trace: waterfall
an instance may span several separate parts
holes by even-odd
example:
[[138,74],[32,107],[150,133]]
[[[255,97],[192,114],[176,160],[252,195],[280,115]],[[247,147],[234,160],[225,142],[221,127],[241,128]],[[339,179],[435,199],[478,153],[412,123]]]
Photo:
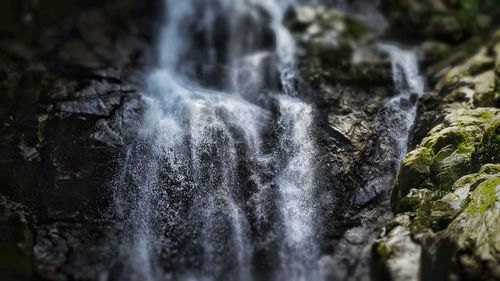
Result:
[[416,114],[416,107],[417,99],[424,94],[424,88],[423,79],[419,74],[417,58],[413,52],[401,49],[396,46],[388,44],[383,44],[379,46],[382,51],[388,53],[391,59],[393,79],[396,91],[396,95],[390,100],[387,106],[389,109],[386,117],[387,123],[390,123],[389,128],[389,134],[397,141],[395,161],[399,164],[407,150],[408,137],[415,120]]
[[378,174],[363,187],[363,192],[358,193],[354,198],[354,202],[361,205],[367,202],[376,196],[381,194],[386,195],[392,187],[394,177],[399,167],[401,161],[407,151],[408,138],[416,116],[416,111],[417,99],[424,94],[424,79],[419,75],[417,58],[413,52],[402,49],[394,45],[388,44],[379,44],[378,47],[381,51],[389,55],[392,67],[392,73],[394,84],[395,94],[383,107],[380,123],[385,124],[385,131],[381,133],[379,141],[380,145],[373,158],[383,174]]
[[116,185],[114,210],[121,233],[121,248],[118,263],[119,280],[321,280],[317,268],[318,250],[314,171],[311,167],[316,148],[310,130],[314,114],[313,107],[300,100],[293,84],[295,76],[295,51],[292,36],[282,24],[284,11],[291,1],[267,0],[221,0],[213,1],[191,0],[165,0],[166,14],[158,46],[159,63],[147,77],[148,90],[144,97],[147,109],[136,141],[129,145]]

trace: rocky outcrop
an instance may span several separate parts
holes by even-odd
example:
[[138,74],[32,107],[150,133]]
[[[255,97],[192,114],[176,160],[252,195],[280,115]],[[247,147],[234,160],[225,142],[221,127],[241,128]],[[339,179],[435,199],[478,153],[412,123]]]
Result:
[[0,276],[7,280],[31,280],[38,278],[51,280],[96,278],[97,265],[84,263],[92,260],[85,257],[84,249],[93,249],[99,245],[96,233],[108,233],[100,222],[112,196],[112,179],[124,145],[134,137],[134,124],[140,121],[144,105],[139,94],[144,88],[137,75],[152,58],[146,51],[156,35],[154,23],[149,19],[156,16],[154,1],[15,1],[5,0],[0,5],[0,91],[0,182],[2,187],[0,201],[2,238],[0,249]]
[[[298,67],[304,81],[296,81],[303,97],[317,108],[314,131],[319,151],[316,166],[325,219],[321,266],[331,280],[367,280],[370,254],[372,277],[379,280],[454,279],[486,280],[499,278],[498,216],[499,154],[500,46],[499,35],[479,37],[454,48],[442,42],[428,42],[418,49],[427,68],[432,91],[420,100],[419,113],[411,143],[412,149],[403,160],[395,189],[389,204],[390,186],[377,187],[377,179],[391,180],[397,168],[393,142],[386,137],[388,108],[384,106],[394,95],[390,64],[373,43],[376,39],[363,19],[331,8],[304,6],[289,10],[286,21],[299,45]],[[157,1],[73,0],[28,1],[6,0],[0,3],[0,153],[0,276],[16,280],[73,280],[106,279],[116,270],[113,258],[117,255],[116,234],[122,230],[110,222],[110,213],[106,212],[112,196],[113,177],[124,153],[124,146],[133,140],[145,106],[139,94],[144,88],[139,72],[155,60],[148,52],[156,35]],[[403,26],[412,33],[456,43],[487,28],[486,6],[478,1],[384,1],[394,26]],[[203,75],[212,82],[223,77],[220,69],[209,69],[193,75]],[[270,34],[261,44],[262,51],[273,48]],[[252,24],[267,16],[260,14],[239,24]],[[211,41],[194,34],[192,40]],[[377,243],[371,243],[385,225]]]
[[[387,224],[373,248],[372,273],[375,280],[500,280],[498,268],[500,262],[498,236],[500,225],[500,163],[498,159],[500,142],[500,110],[497,98],[500,60],[498,33],[495,33],[487,43],[479,44],[472,40],[457,48],[443,61],[430,68],[431,78],[437,82],[432,90],[422,101],[414,135],[414,142],[419,144],[404,157],[390,203],[396,217]],[[450,59],[455,59],[450,68]]]
[[323,248],[322,266],[328,280],[354,280],[368,278],[370,247],[380,229],[391,217],[388,201],[392,179],[397,167],[397,144],[387,132],[391,130],[391,123],[386,119],[394,113],[389,106],[391,98],[395,96],[391,65],[389,59],[374,42],[373,33],[368,32],[369,28],[361,18],[331,8],[303,6],[297,7],[289,12],[286,20],[299,46],[299,70],[309,89],[305,98],[317,107],[316,133],[320,150],[317,168],[320,186],[327,199],[323,204],[326,221],[323,231],[326,239]]

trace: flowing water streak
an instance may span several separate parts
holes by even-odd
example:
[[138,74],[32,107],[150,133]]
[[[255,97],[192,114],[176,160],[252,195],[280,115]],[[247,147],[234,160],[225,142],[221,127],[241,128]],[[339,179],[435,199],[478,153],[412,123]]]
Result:
[[412,126],[415,120],[416,114],[416,103],[418,98],[424,94],[424,80],[419,74],[417,57],[413,52],[401,49],[393,45],[385,44],[380,45],[381,50],[389,54],[391,60],[393,77],[396,91],[396,96],[389,101],[389,106],[393,112],[401,112],[399,116],[396,116],[397,120],[396,126],[390,126],[391,131],[390,134],[394,136],[394,139],[398,140],[397,144],[397,156],[395,160],[399,163],[406,152],[409,133]]
[[315,200],[314,195],[315,185],[312,159],[315,153],[314,142],[310,134],[310,130],[313,120],[312,107],[297,98],[292,98],[298,94],[293,80],[296,78],[295,41],[287,28],[282,25],[285,9],[297,2],[293,0],[282,0],[277,2],[273,1],[259,1],[273,17],[272,25],[276,38],[276,52],[283,94],[276,96],[279,106],[280,118],[277,122],[283,131],[280,140],[280,147],[284,157],[288,163],[278,175],[276,181],[280,195],[280,214],[283,225],[284,237],[280,244],[280,251],[281,269],[276,276],[276,280],[321,280],[316,262],[319,254],[316,241],[316,229],[315,224],[319,223],[319,219],[315,215]]
[[[187,1],[165,0],[167,8],[166,21],[159,44],[160,66],[148,76],[149,95],[144,97],[148,107],[137,141],[129,147],[115,196],[116,213],[123,225],[121,258],[124,268],[121,279],[140,280],[254,280],[252,260],[254,245],[262,243],[258,237],[251,237],[250,233],[252,212],[247,212],[246,183],[239,174],[251,174],[257,193],[274,188],[280,196],[265,198],[274,201],[277,210],[266,209],[267,215],[256,217],[256,225],[261,220],[271,220],[273,239],[277,239],[277,248],[279,265],[268,278],[275,280],[318,280],[316,266],[317,250],[314,221],[314,174],[311,167],[314,154],[314,143],[309,132],[313,114],[311,106],[292,96],[297,94],[293,84],[295,74],[294,43],[290,34],[282,24],[284,11],[291,1],[247,0]],[[281,77],[282,94],[261,96],[278,105],[278,120],[273,120],[271,111],[254,103],[261,94],[258,90],[267,78],[257,74],[266,58],[277,57],[276,65]],[[256,7],[263,9],[271,18],[270,28],[276,37],[276,49],[273,53],[252,44],[258,41],[266,27],[252,27],[246,38],[239,21],[256,11]],[[193,78],[200,69],[211,71],[224,69],[230,78],[230,83],[216,91]],[[277,151],[266,155],[262,150],[262,129],[274,122],[280,133]],[[220,15],[232,14],[232,18],[227,23],[229,40],[225,48],[227,53],[222,59],[219,53],[220,44],[214,39],[220,27]],[[265,172],[274,174],[274,179],[264,184],[260,170],[250,167],[263,167],[270,163],[279,163],[277,169]],[[254,78],[250,86],[235,82],[241,69],[249,69]],[[193,39],[193,28],[204,35]],[[272,212],[279,214],[275,222],[271,217]],[[197,46],[198,39],[204,42],[205,46]],[[199,55],[206,51],[207,56]]]
[[390,190],[396,172],[403,157],[407,150],[407,145],[409,134],[415,120],[416,112],[416,106],[418,98],[423,95],[424,89],[423,78],[419,75],[417,59],[414,53],[390,44],[381,44],[377,47],[383,52],[388,54],[391,61],[394,86],[396,93],[384,106],[382,112],[381,121],[386,131],[380,134],[379,142],[381,146],[376,151],[372,159],[377,159],[377,167],[382,171],[382,175],[377,173],[375,178],[371,179],[363,188],[364,192],[358,193],[354,199],[355,203],[362,205],[376,196],[382,194],[387,194]]
[[315,153],[314,144],[309,131],[312,123],[312,108],[308,105],[295,98],[287,96],[278,96],[281,115],[279,122],[284,130],[280,140],[280,145],[288,162],[286,166],[278,176],[277,181],[281,197],[281,215],[285,230],[285,238],[282,242],[280,251],[282,271],[278,274],[277,280],[320,280],[319,272],[316,264],[319,253],[316,242],[316,232],[315,225],[320,221],[315,215],[315,199],[314,195],[315,187],[313,167],[313,158]]

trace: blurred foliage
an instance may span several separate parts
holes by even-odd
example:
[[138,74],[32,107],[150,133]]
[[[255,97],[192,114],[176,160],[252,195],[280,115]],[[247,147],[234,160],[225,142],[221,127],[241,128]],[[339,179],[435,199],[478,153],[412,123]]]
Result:
[[454,42],[463,40],[472,35],[479,33],[495,24],[500,13],[500,1],[495,0],[410,0],[386,0],[384,7],[386,12],[391,20],[407,29],[417,33],[422,36],[441,40]]

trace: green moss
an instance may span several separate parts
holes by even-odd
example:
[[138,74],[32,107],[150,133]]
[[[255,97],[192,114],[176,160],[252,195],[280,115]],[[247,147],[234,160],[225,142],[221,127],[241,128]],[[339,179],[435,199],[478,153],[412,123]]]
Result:
[[473,156],[474,164],[477,167],[487,163],[500,163],[500,120],[491,125],[486,131],[477,147]]
[[387,261],[389,258],[389,252],[387,247],[384,241],[378,241],[376,245],[376,252],[380,260],[383,262]]
[[420,147],[406,155],[402,162],[403,170],[409,169],[417,173],[422,174],[429,174],[429,167],[432,162],[434,158],[434,154],[433,151],[425,147]]
[[412,211],[414,211],[423,204],[427,201],[431,199],[433,195],[433,191],[426,189],[411,189],[409,193],[400,200],[398,213],[399,212]]
[[465,211],[470,214],[483,213],[495,205],[499,200],[496,193],[500,191],[500,177],[495,177],[486,180],[479,185],[472,194],[471,199],[466,208]]
[[411,222],[409,228],[412,234],[416,234],[426,232],[430,227],[432,223],[431,213],[432,201],[425,201],[420,205],[414,213],[414,217]]
[[468,133],[464,132],[462,136],[464,141],[460,142],[457,146],[456,152],[463,154],[469,154],[473,152],[475,147],[475,143],[470,139],[473,139]]
[[500,164],[484,164],[480,169],[478,173],[480,174],[484,174],[493,175],[499,173],[500,173]]
[[436,127],[430,132],[428,136],[424,138],[422,142],[422,146],[432,149],[436,155],[443,148],[450,145],[455,148],[462,145],[462,149],[466,149],[468,146],[468,144],[463,144],[462,143],[470,141],[468,137],[473,134],[468,132],[459,127],[448,127],[443,125]]
[[400,171],[398,175],[397,182],[392,194],[391,201],[391,205],[394,212],[398,211],[400,202],[400,199],[407,195],[412,188],[421,188],[424,186],[424,182],[430,177],[430,167],[434,158],[434,154],[431,149],[424,147],[420,147],[406,155],[403,160]]

